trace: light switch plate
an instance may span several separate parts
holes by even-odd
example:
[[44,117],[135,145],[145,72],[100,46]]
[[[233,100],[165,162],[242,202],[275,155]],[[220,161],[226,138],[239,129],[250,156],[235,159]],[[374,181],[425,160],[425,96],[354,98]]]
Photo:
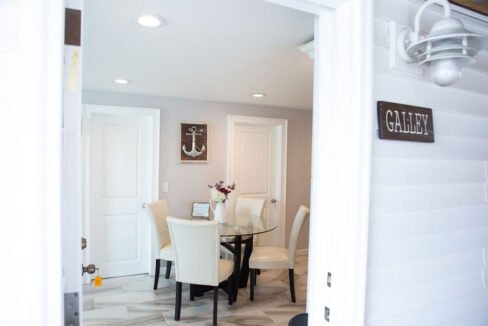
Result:
[[168,182],[163,182],[162,185],[162,191],[163,193],[167,193],[169,190],[169,186]]

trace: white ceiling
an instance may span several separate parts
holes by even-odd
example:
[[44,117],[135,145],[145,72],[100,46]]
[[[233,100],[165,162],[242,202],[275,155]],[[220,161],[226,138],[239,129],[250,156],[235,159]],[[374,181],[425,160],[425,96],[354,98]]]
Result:
[[[313,39],[313,16],[258,0],[84,0],[84,54],[83,89],[91,90],[229,102],[258,104],[303,109],[312,109],[313,62],[297,48]],[[166,26],[154,29],[144,28],[136,23],[137,16],[145,13],[158,14],[167,20]],[[112,81],[117,78],[130,79],[129,85],[118,85]],[[255,92],[267,93],[267,97],[260,99],[250,97]]]

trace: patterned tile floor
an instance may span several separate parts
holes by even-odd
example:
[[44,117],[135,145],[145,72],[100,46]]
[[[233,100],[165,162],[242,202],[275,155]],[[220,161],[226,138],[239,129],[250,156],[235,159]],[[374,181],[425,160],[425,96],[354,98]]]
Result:
[[[146,275],[137,276],[123,277],[104,280],[104,285],[100,288],[94,288],[88,285],[84,286],[83,293],[83,322],[84,326],[107,325],[133,325],[156,326],[185,325],[191,326],[212,324],[213,297],[211,292],[193,301],[189,300],[189,285],[183,285],[183,293],[181,318],[179,322],[174,321],[175,287],[174,274],[168,281],[161,274],[158,290],[152,290],[153,282],[153,277]],[[227,303],[227,295],[220,290],[218,310],[218,325],[223,326],[237,325],[244,326],[267,326],[288,325],[288,321],[295,315],[305,311],[307,271],[307,256],[298,256],[295,271],[295,284],[297,300],[296,304],[291,303],[288,280],[288,271],[264,270],[258,277],[254,302],[249,300],[249,288],[239,289],[237,301],[231,307]]]

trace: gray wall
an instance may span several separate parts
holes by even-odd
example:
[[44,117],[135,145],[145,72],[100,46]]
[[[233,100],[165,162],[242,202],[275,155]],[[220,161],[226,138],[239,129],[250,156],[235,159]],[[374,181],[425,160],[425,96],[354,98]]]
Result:
[[[171,213],[175,215],[190,215],[192,201],[208,201],[209,197],[207,185],[212,184],[221,179],[225,179],[227,159],[227,115],[242,115],[288,119],[288,160],[287,183],[287,242],[295,214],[300,204],[309,206],[310,198],[312,111],[286,109],[280,108],[205,101],[174,99],[160,97],[89,91],[84,91],[83,98],[83,104],[92,104],[137,107],[159,108],[161,113],[160,164],[160,197],[169,199]],[[204,121],[209,123],[209,164],[199,164],[179,163],[178,158],[179,151],[178,144],[178,125],[180,121]],[[308,221],[304,226],[299,240],[298,249],[308,248]],[[169,182],[169,193],[162,193],[162,182]]]

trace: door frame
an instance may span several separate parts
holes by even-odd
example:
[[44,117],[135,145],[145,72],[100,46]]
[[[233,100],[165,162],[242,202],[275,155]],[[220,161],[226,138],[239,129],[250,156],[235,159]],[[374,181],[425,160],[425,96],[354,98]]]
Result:
[[[334,326],[360,326],[364,324],[364,317],[369,214],[371,149],[374,114],[372,91],[373,13],[373,0],[263,0],[316,15],[314,58],[314,104],[311,213],[310,224],[310,240],[307,306],[310,324]],[[55,25],[51,31],[56,35],[63,34],[61,4],[57,3],[50,8],[48,13],[38,10],[35,14],[42,17],[54,13]],[[48,221],[46,217],[41,220],[53,229],[60,229],[63,221],[69,221],[69,216],[59,213],[53,213]],[[64,112],[74,111],[69,122],[80,125],[80,119],[76,119],[76,114],[81,115],[81,95],[78,102],[65,105]],[[61,244],[46,238],[41,244],[42,252],[46,255],[60,250]],[[62,117],[62,110],[45,112],[41,124],[46,125],[46,121],[56,121]],[[44,85],[46,93],[55,94],[61,90],[59,82],[50,82]],[[52,302],[51,307],[54,315],[61,311],[62,300]],[[60,150],[44,153],[47,159],[55,161],[60,154]],[[57,47],[42,46],[43,53],[57,55]],[[32,299],[31,304],[46,308],[46,303],[40,295],[37,300]],[[73,247],[79,247],[80,234],[69,238]],[[328,271],[332,273],[332,287],[324,286]],[[75,167],[71,179],[75,180],[81,176],[81,168]],[[331,309],[330,321],[324,320],[324,306]],[[21,89],[25,96],[36,95],[36,91]],[[44,62],[39,60],[34,66],[44,72]],[[18,180],[18,186],[29,188],[32,184]],[[13,275],[11,281],[22,284],[24,280]],[[81,141],[81,135],[73,133],[73,140]],[[56,198],[58,187],[49,193]],[[47,179],[42,182],[47,186],[53,182]],[[342,179],[337,177],[335,169],[341,172]],[[339,132],[347,126],[350,133]],[[46,294],[52,290],[46,287],[42,293]],[[81,195],[73,201],[81,203]],[[80,81],[77,88],[80,93],[82,86]],[[63,161],[73,158],[64,156]],[[45,34],[48,40],[51,34]],[[70,70],[65,64],[65,71]],[[53,259],[60,259],[58,254]]]
[[[89,121],[94,114],[101,114],[113,116],[117,116],[121,115],[126,116],[143,116],[151,119],[152,131],[152,147],[151,180],[156,180],[150,183],[150,196],[149,201],[155,201],[159,199],[159,170],[160,148],[160,109],[146,108],[126,107],[87,104],[83,105],[82,126],[82,156],[83,168],[82,175],[83,211],[82,215],[83,229],[83,234],[86,239],[89,247],[90,243],[90,227],[89,206],[90,208],[89,193],[90,188],[89,181],[90,171],[87,163],[90,159],[90,152]],[[146,264],[148,274],[153,270],[154,258],[155,253],[152,245],[153,237],[152,231],[148,233],[151,235],[147,243],[149,255],[149,259]],[[83,263],[90,264],[90,250],[86,249],[83,252]],[[89,282],[90,278],[88,274],[84,279],[85,283]]]
[[[314,99],[312,151],[312,181],[307,294],[307,310],[310,325],[345,326],[363,326],[365,317],[368,247],[371,159],[371,152],[375,114],[373,98],[373,0],[263,0],[269,2],[316,15],[314,43]],[[325,284],[330,272],[331,287]],[[324,310],[329,312],[329,319],[325,315]]]
[[[234,172],[232,168],[232,158],[234,154],[233,146],[234,142],[234,134],[237,125],[243,124],[269,126],[278,126],[281,130],[282,145],[281,156],[282,167],[281,180],[281,188],[279,201],[280,205],[280,215],[279,217],[282,228],[279,237],[280,246],[285,247],[286,239],[286,200],[287,178],[287,154],[288,124],[288,120],[286,119],[271,118],[252,116],[228,115],[227,124],[227,165],[226,180],[231,183],[234,179]],[[227,209],[233,211],[233,206],[231,205]]]

